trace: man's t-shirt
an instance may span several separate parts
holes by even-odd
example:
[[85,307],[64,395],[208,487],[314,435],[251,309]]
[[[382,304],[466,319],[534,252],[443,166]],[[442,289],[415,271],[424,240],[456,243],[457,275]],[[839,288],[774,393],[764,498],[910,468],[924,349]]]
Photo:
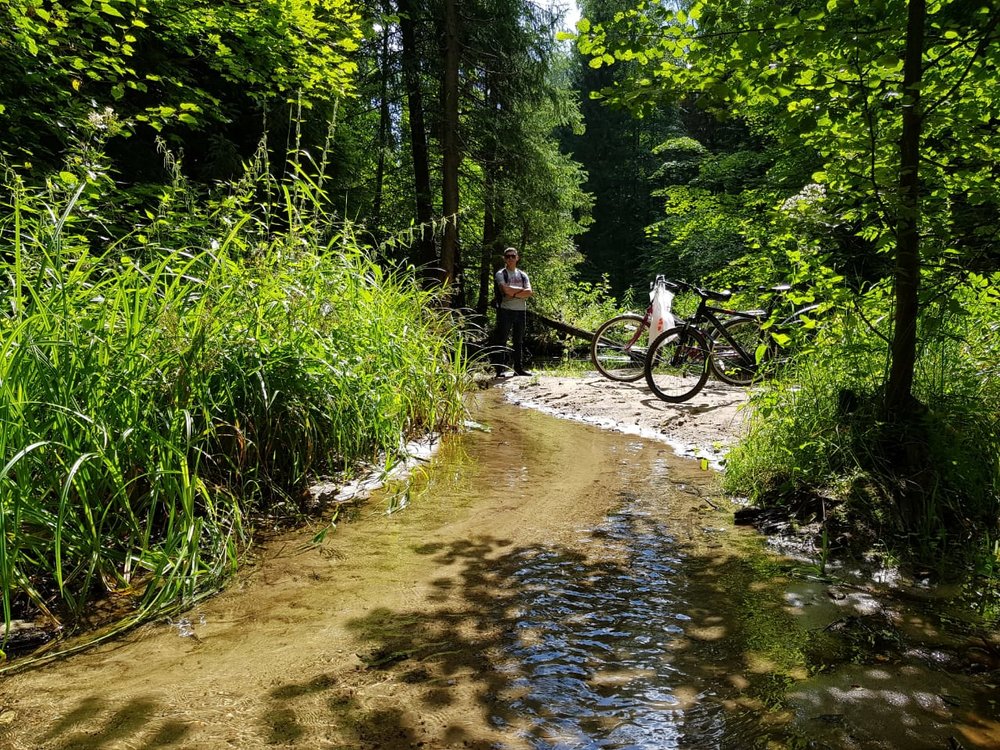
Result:
[[[523,271],[519,269],[509,272],[505,267],[496,272],[495,277],[495,281],[498,286],[505,285],[520,289],[531,289],[529,276]],[[526,310],[527,304],[527,298],[520,298],[502,297],[501,308],[512,310]]]

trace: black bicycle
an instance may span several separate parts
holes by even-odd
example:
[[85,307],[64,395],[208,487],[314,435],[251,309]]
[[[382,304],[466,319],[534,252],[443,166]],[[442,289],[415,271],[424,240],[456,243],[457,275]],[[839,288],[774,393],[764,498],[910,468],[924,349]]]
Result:
[[733,296],[730,291],[715,292],[681,282],[673,282],[679,287],[695,293],[701,300],[693,317],[660,334],[648,347],[644,363],[644,376],[649,387],[659,399],[673,403],[688,401],[703,388],[711,372],[722,381],[733,385],[746,386],[763,376],[778,359],[781,351],[781,332],[804,321],[818,306],[812,305],[797,310],[777,323],[771,322],[777,299],[790,287],[780,286],[770,288],[772,300],[768,308],[763,310],[734,310],[710,304],[728,301]]

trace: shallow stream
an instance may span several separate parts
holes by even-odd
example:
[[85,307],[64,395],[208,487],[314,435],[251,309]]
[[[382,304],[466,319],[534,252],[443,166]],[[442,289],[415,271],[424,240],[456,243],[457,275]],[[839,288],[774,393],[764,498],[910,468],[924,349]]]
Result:
[[0,747],[19,750],[113,748],[535,748],[911,748],[1000,747],[998,640],[973,608],[912,591],[907,601],[881,598],[878,582],[859,578],[821,579],[807,562],[779,557],[754,533],[734,526],[713,474],[661,445],[503,404],[494,390],[479,396],[473,416],[489,428],[446,439],[430,467],[350,512],[351,519],[312,544],[321,526],[276,538],[258,551],[259,560],[228,591],[175,621],[157,622],[79,656],[0,679]]

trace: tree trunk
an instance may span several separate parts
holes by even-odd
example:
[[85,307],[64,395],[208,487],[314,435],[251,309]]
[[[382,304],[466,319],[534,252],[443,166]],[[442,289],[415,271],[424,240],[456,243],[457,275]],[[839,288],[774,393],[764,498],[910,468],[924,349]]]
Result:
[[[377,143],[378,150],[375,180],[375,190],[372,213],[373,221],[372,236],[374,241],[378,242],[381,238],[382,218],[382,210],[386,154],[389,146],[390,116],[388,97],[388,81],[390,73],[390,50],[389,43],[390,29],[388,23],[384,25],[380,56],[380,102],[379,109],[380,113]],[[383,12],[385,19],[390,15],[391,10],[387,1],[383,3]]]
[[442,149],[443,153],[442,186],[442,211],[445,221],[441,255],[442,283],[447,284],[453,283],[460,263],[458,241],[459,177],[460,149],[458,134],[459,118],[459,64],[460,50],[457,0],[444,0],[444,67],[442,91]]
[[916,328],[919,304],[918,295],[921,268],[919,234],[920,203],[919,186],[919,161],[922,120],[920,104],[920,86],[922,75],[922,58],[926,11],[926,0],[909,0],[904,67],[902,129],[900,144],[900,162],[895,274],[895,310],[890,369],[885,396],[885,417],[892,422],[899,422],[908,412],[912,404],[912,392],[916,355]]
[[412,0],[399,0],[398,4],[402,42],[402,65],[407,98],[414,177],[414,187],[416,210],[416,219],[420,233],[413,251],[413,259],[418,266],[433,266],[437,261],[433,238],[433,205],[429,163],[429,152],[424,117],[423,101],[416,43],[415,20],[416,9]]
[[[492,260],[495,252],[499,250],[500,230],[497,219],[498,211],[496,190],[497,180],[496,174],[498,157],[496,139],[494,133],[485,134],[487,144],[483,153],[481,167],[484,175],[483,186],[483,234],[481,248],[479,276],[479,297],[476,311],[484,315],[493,296],[493,275]],[[499,107],[495,88],[492,84],[490,71],[484,70],[483,75],[486,87],[485,97],[488,111],[495,112]]]
[[479,314],[485,314],[489,303],[492,297],[492,268],[491,261],[498,242],[498,230],[495,217],[495,186],[492,172],[487,168],[484,180],[483,219],[483,234],[479,273],[479,293],[476,309]]

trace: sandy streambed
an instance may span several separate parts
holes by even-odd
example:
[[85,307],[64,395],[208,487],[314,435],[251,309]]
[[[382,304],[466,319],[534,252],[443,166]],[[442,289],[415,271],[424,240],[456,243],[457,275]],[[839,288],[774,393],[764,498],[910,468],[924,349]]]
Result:
[[[310,543],[319,527],[285,535],[260,548],[258,561],[228,591],[174,622],[153,623],[117,641],[40,669],[0,678],[0,747],[21,750],[145,748],[483,748],[739,748],[764,747],[884,748],[995,747],[1000,745],[1000,727],[991,709],[988,673],[962,680],[946,668],[962,641],[932,635],[941,621],[908,613],[896,620],[925,638],[914,657],[884,648],[865,663],[824,666],[841,642],[818,638],[835,622],[880,623],[885,608],[860,586],[837,589],[795,575],[796,565],[768,551],[755,533],[734,527],[713,473],[673,454],[677,445],[690,452],[718,451],[740,428],[742,395],[736,392],[686,408],[642,404],[642,389],[599,381],[521,378],[479,395],[472,415],[490,428],[445,440],[431,466],[354,510],[321,544]],[[503,395],[581,420],[613,419],[615,431],[600,430],[519,407]],[[675,446],[627,434],[635,427],[663,430]]]
[[[614,562],[619,550],[595,543],[590,533],[621,500],[636,450],[654,459],[669,448],[637,447],[625,436],[613,436],[501,403],[495,390],[480,397],[486,402],[475,415],[493,429],[456,438],[441,446],[433,471],[417,476],[393,503],[407,508],[387,515],[385,499],[363,505],[319,546],[309,543],[317,528],[286,535],[259,549],[260,561],[223,594],[197,608],[180,621],[150,624],[115,642],[33,671],[0,678],[0,747],[16,749],[174,747],[192,748],[297,746],[358,748],[461,747],[530,746],[515,727],[519,720],[503,706],[518,689],[502,666],[518,610],[511,575],[521,562],[553,549],[571,557],[575,566]],[[689,515],[712,510],[688,494],[678,513]],[[712,483],[707,473],[685,466],[700,482]]]

